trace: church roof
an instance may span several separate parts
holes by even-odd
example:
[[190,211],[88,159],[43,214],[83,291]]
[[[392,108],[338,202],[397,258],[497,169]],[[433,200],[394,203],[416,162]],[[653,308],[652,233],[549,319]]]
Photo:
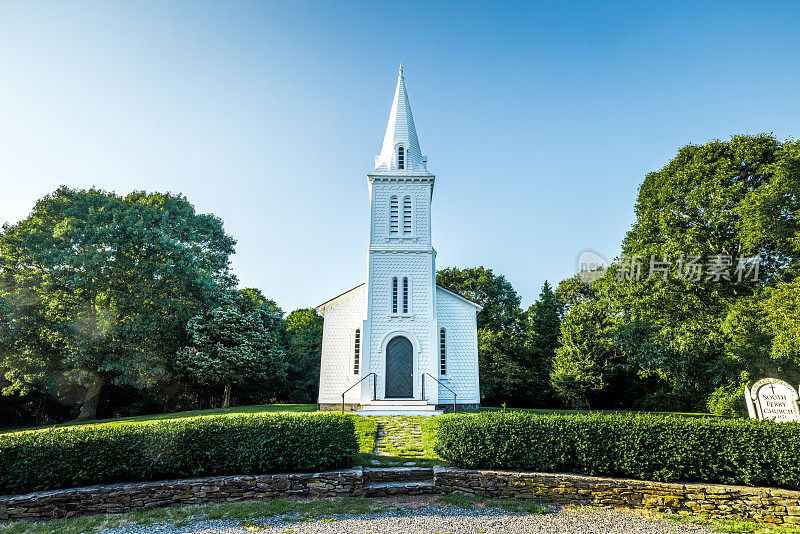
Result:
[[[330,304],[342,297],[365,286],[365,282],[358,285],[340,294],[317,306],[316,310],[324,314],[324,309]],[[471,305],[477,309],[477,311],[481,311],[483,307],[475,302],[460,295],[438,284],[435,285],[437,289],[451,295],[461,301]]]
[[483,310],[483,306],[465,297],[442,286],[436,283],[436,288],[442,291],[455,297],[460,300],[473,306],[479,311]]
[[366,284],[362,282],[362,283],[332,298],[317,306],[316,310],[322,313],[324,309],[327,305],[340,298],[360,288]]
[[[423,171],[427,173],[427,158],[422,155],[403,76],[403,69],[401,64],[399,71],[396,89],[383,142],[381,152],[375,159],[375,170],[381,172],[390,171],[416,171]],[[405,150],[405,164],[403,170],[399,170],[396,154],[396,148],[401,145]]]

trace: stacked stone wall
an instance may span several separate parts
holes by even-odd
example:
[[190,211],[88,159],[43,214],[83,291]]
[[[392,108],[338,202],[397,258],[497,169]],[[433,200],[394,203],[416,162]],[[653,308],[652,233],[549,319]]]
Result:
[[290,496],[321,498],[348,496],[464,493],[488,497],[528,498],[557,503],[642,509],[670,513],[689,513],[729,518],[738,518],[776,524],[800,524],[800,492],[781,489],[687,483],[668,483],[562,474],[498,471],[466,470],[436,466],[432,471],[433,483],[425,482],[431,474],[431,469],[413,468],[398,468],[395,473],[388,469],[364,469],[360,468],[326,472],[217,477],[85,487],[0,497],[0,520],[36,520],[102,513],[118,513],[163,506],[230,502]]
[[562,474],[469,470],[437,468],[435,472],[436,493],[462,493],[493,497],[537,498],[562,504],[590,505],[604,507],[624,507],[670,513],[688,513],[772,523],[800,524],[800,492],[773,488],[762,488],[691,483],[668,483]]
[[141,509],[178,505],[230,502],[288,496],[320,498],[362,495],[362,468],[315,473],[301,473],[243,476],[227,476],[181,480],[105,485],[33,493],[29,494],[0,497],[0,520],[63,518],[89,514],[120,513]]

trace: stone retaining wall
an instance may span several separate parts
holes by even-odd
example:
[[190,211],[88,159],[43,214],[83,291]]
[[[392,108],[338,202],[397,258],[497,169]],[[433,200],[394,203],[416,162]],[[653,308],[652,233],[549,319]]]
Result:
[[761,488],[690,483],[661,483],[627,479],[605,478],[563,474],[528,473],[435,468],[436,493],[465,493],[493,497],[511,497],[536,498],[566,504],[637,508],[669,513],[683,512],[772,523],[800,524],[800,492],[773,488]]
[[[322,403],[318,405],[320,411],[332,411],[334,412],[342,410],[342,403]],[[350,412],[359,411],[361,408],[361,404],[355,403],[345,403],[345,412]]]
[[[456,408],[458,412],[478,412],[480,408],[480,403],[457,403]],[[444,402],[436,405],[436,410],[441,410],[446,413],[453,413],[453,402],[448,403]]]
[[317,473],[300,473],[244,476],[229,476],[152,482],[117,484],[58,490],[0,497],[0,520],[63,518],[89,514],[122,513],[137,509],[177,505],[227,502],[268,498],[288,495],[323,498],[362,494],[363,473],[361,468]]
[[365,494],[365,484],[388,495],[419,493],[465,493],[491,497],[510,497],[533,498],[565,504],[637,508],[670,513],[688,512],[774,523],[800,524],[800,492],[771,488],[758,488],[687,483],[660,483],[634,480],[559,474],[466,470],[436,466],[433,470],[433,488],[422,490],[422,469],[419,476],[410,476],[408,468],[392,476],[385,470],[357,468],[331,472],[219,477],[96,486],[0,497],[0,520],[43,519],[101,513],[120,513],[137,509],[176,505],[226,502],[288,496],[325,498],[341,496],[361,496]]

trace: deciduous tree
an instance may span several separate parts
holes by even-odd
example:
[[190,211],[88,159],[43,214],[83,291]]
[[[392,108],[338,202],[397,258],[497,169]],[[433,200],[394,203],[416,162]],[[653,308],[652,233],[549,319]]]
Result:
[[312,308],[293,310],[286,319],[286,348],[288,365],[286,386],[287,398],[290,402],[316,402],[319,382],[323,325],[323,318]]
[[212,215],[199,215],[182,195],[136,192],[125,197],[95,189],[75,190],[63,187],[40,200],[26,219],[14,225],[4,225],[0,234],[0,297],[5,298],[13,337],[2,353],[2,366],[9,384],[4,393],[21,392],[46,384],[60,390],[77,384],[82,390],[80,418],[94,418],[103,387],[111,381],[147,389],[170,375],[170,356],[187,343],[186,323],[191,316],[214,306],[222,291],[236,282],[229,270],[229,255],[233,252],[234,240],[223,232],[222,222]]

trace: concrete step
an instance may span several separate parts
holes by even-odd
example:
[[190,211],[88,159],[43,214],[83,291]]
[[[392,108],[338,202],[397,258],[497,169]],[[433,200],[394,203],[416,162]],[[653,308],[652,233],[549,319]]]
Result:
[[379,406],[396,405],[407,405],[424,406],[428,405],[428,401],[425,399],[419,399],[405,398],[393,399],[378,399],[369,401],[364,405],[375,405]]
[[412,482],[417,481],[432,482],[434,477],[433,468],[417,467],[394,467],[390,468],[363,468],[364,483],[367,484],[391,482]]
[[355,414],[359,416],[366,417],[389,416],[431,416],[440,415],[444,412],[440,410],[408,410],[387,409],[383,410],[365,410],[353,412]]
[[434,481],[395,482],[387,482],[364,484],[363,489],[365,497],[383,497],[397,495],[416,495],[433,494],[435,491]]
[[437,407],[432,405],[428,406],[413,406],[405,404],[399,404],[396,406],[361,406],[361,412],[384,412],[390,410],[394,410],[418,412],[435,412]]
[[423,400],[376,400],[362,405],[361,411],[386,411],[390,410],[411,411],[436,411],[436,406],[433,404],[427,404],[427,401]]

